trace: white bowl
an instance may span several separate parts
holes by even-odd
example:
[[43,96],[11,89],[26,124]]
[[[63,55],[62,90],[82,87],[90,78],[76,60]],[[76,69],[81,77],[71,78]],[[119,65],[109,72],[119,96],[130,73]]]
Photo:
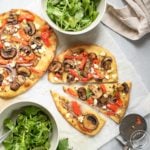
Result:
[[104,15],[106,8],[106,0],[101,0],[99,4],[97,9],[99,13],[99,14],[95,20],[90,25],[84,29],[80,31],[66,31],[61,28],[54,23],[47,14],[46,12],[47,6],[46,8],[47,2],[47,0],[41,0],[41,4],[40,4],[41,6],[42,14],[45,19],[50,25],[51,27],[60,32],[65,34],[72,35],[77,35],[85,33],[91,30],[99,24],[99,23],[102,19]]
[[[55,120],[53,116],[49,110],[42,106],[36,103],[28,101],[24,101],[20,102],[15,102],[7,106],[7,107],[0,111],[0,136],[1,136],[5,133],[6,133],[5,129],[4,128],[3,123],[6,118],[10,118],[12,119],[16,118],[16,115],[20,112],[23,107],[28,106],[35,106],[39,108],[49,117],[52,122],[53,126],[53,133],[51,138],[50,149],[51,150],[56,150],[58,143],[59,139],[58,134],[58,128]],[[0,148],[0,150],[3,150],[4,148],[1,143]]]

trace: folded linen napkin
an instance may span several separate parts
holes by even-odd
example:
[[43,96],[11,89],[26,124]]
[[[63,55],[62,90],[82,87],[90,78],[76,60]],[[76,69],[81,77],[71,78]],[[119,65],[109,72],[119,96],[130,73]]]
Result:
[[111,5],[112,4],[107,4],[107,7],[106,12],[102,21],[103,23],[116,32],[125,37],[132,40],[137,40],[144,36],[146,34],[150,32],[150,0],[123,0],[128,4],[122,8],[117,8]]

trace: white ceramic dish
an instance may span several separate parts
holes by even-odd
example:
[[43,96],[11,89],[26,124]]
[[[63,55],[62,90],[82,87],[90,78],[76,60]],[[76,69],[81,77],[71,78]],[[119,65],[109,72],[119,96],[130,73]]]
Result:
[[56,25],[49,17],[46,12],[46,10],[47,0],[41,0],[41,4],[40,4],[41,6],[42,14],[45,19],[50,25],[51,27],[60,32],[65,34],[72,35],[76,35],[83,34],[91,30],[99,24],[99,23],[102,19],[104,15],[106,8],[106,0],[101,0],[101,1],[98,6],[97,11],[98,9],[99,14],[95,20],[86,28],[80,31],[75,31],[77,32],[71,31],[66,31]]
[[[58,134],[58,130],[56,122],[53,116],[49,110],[48,110],[44,107],[43,106],[33,102],[28,101],[24,101],[20,102],[15,102],[7,106],[7,107],[0,111],[0,136],[1,136],[5,133],[7,132],[4,130],[3,123],[4,120],[9,117],[12,119],[16,118],[16,115],[22,110],[20,109],[26,106],[35,106],[39,108],[51,119],[53,126],[53,134],[51,138],[51,143],[50,143],[51,145],[50,150],[56,150],[58,144],[59,138]],[[4,150],[4,148],[1,143],[0,148],[0,150]]]

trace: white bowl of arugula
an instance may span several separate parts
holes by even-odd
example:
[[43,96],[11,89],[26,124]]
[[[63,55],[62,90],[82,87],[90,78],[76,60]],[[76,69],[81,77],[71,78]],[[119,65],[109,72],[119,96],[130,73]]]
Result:
[[23,102],[16,102],[11,104],[5,108],[0,112],[0,136],[4,135],[5,133],[9,131],[9,134],[5,140],[0,145],[0,149],[3,150],[18,150],[31,150],[29,149],[36,150],[56,150],[58,143],[59,138],[58,137],[58,130],[57,125],[50,111],[41,105],[38,104],[33,102],[25,101],[21,101]]
[[106,0],[60,0],[41,0],[41,4],[42,10],[43,15],[46,20],[50,25],[51,27],[60,32],[71,35],[76,35],[85,33],[91,30],[99,24],[99,23],[102,19],[105,12],[106,6]]

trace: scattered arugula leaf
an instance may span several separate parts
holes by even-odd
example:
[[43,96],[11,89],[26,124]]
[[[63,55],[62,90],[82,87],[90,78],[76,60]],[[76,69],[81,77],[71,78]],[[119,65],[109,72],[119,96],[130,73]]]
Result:
[[100,3],[101,0],[66,0],[48,0],[47,3],[47,10],[46,10],[49,17],[53,20],[56,25],[63,29],[67,31],[79,31],[87,27],[88,26],[95,20],[99,13],[98,13],[97,9],[98,3]]
[[8,137],[3,141],[3,144],[5,148],[5,150],[45,150],[49,150],[50,146],[50,139],[53,131],[52,124],[51,120],[49,120],[48,116],[42,112],[39,108],[33,106],[29,106],[22,109],[24,110],[18,115],[16,122],[16,126],[10,118],[9,120],[9,118],[4,121],[4,126],[7,128],[12,130],[12,131]]
[[68,138],[65,138],[60,140],[58,145],[57,150],[70,150],[69,145],[69,143]]
[[86,94],[87,100],[90,96],[91,98],[92,93],[90,89],[86,89]]

